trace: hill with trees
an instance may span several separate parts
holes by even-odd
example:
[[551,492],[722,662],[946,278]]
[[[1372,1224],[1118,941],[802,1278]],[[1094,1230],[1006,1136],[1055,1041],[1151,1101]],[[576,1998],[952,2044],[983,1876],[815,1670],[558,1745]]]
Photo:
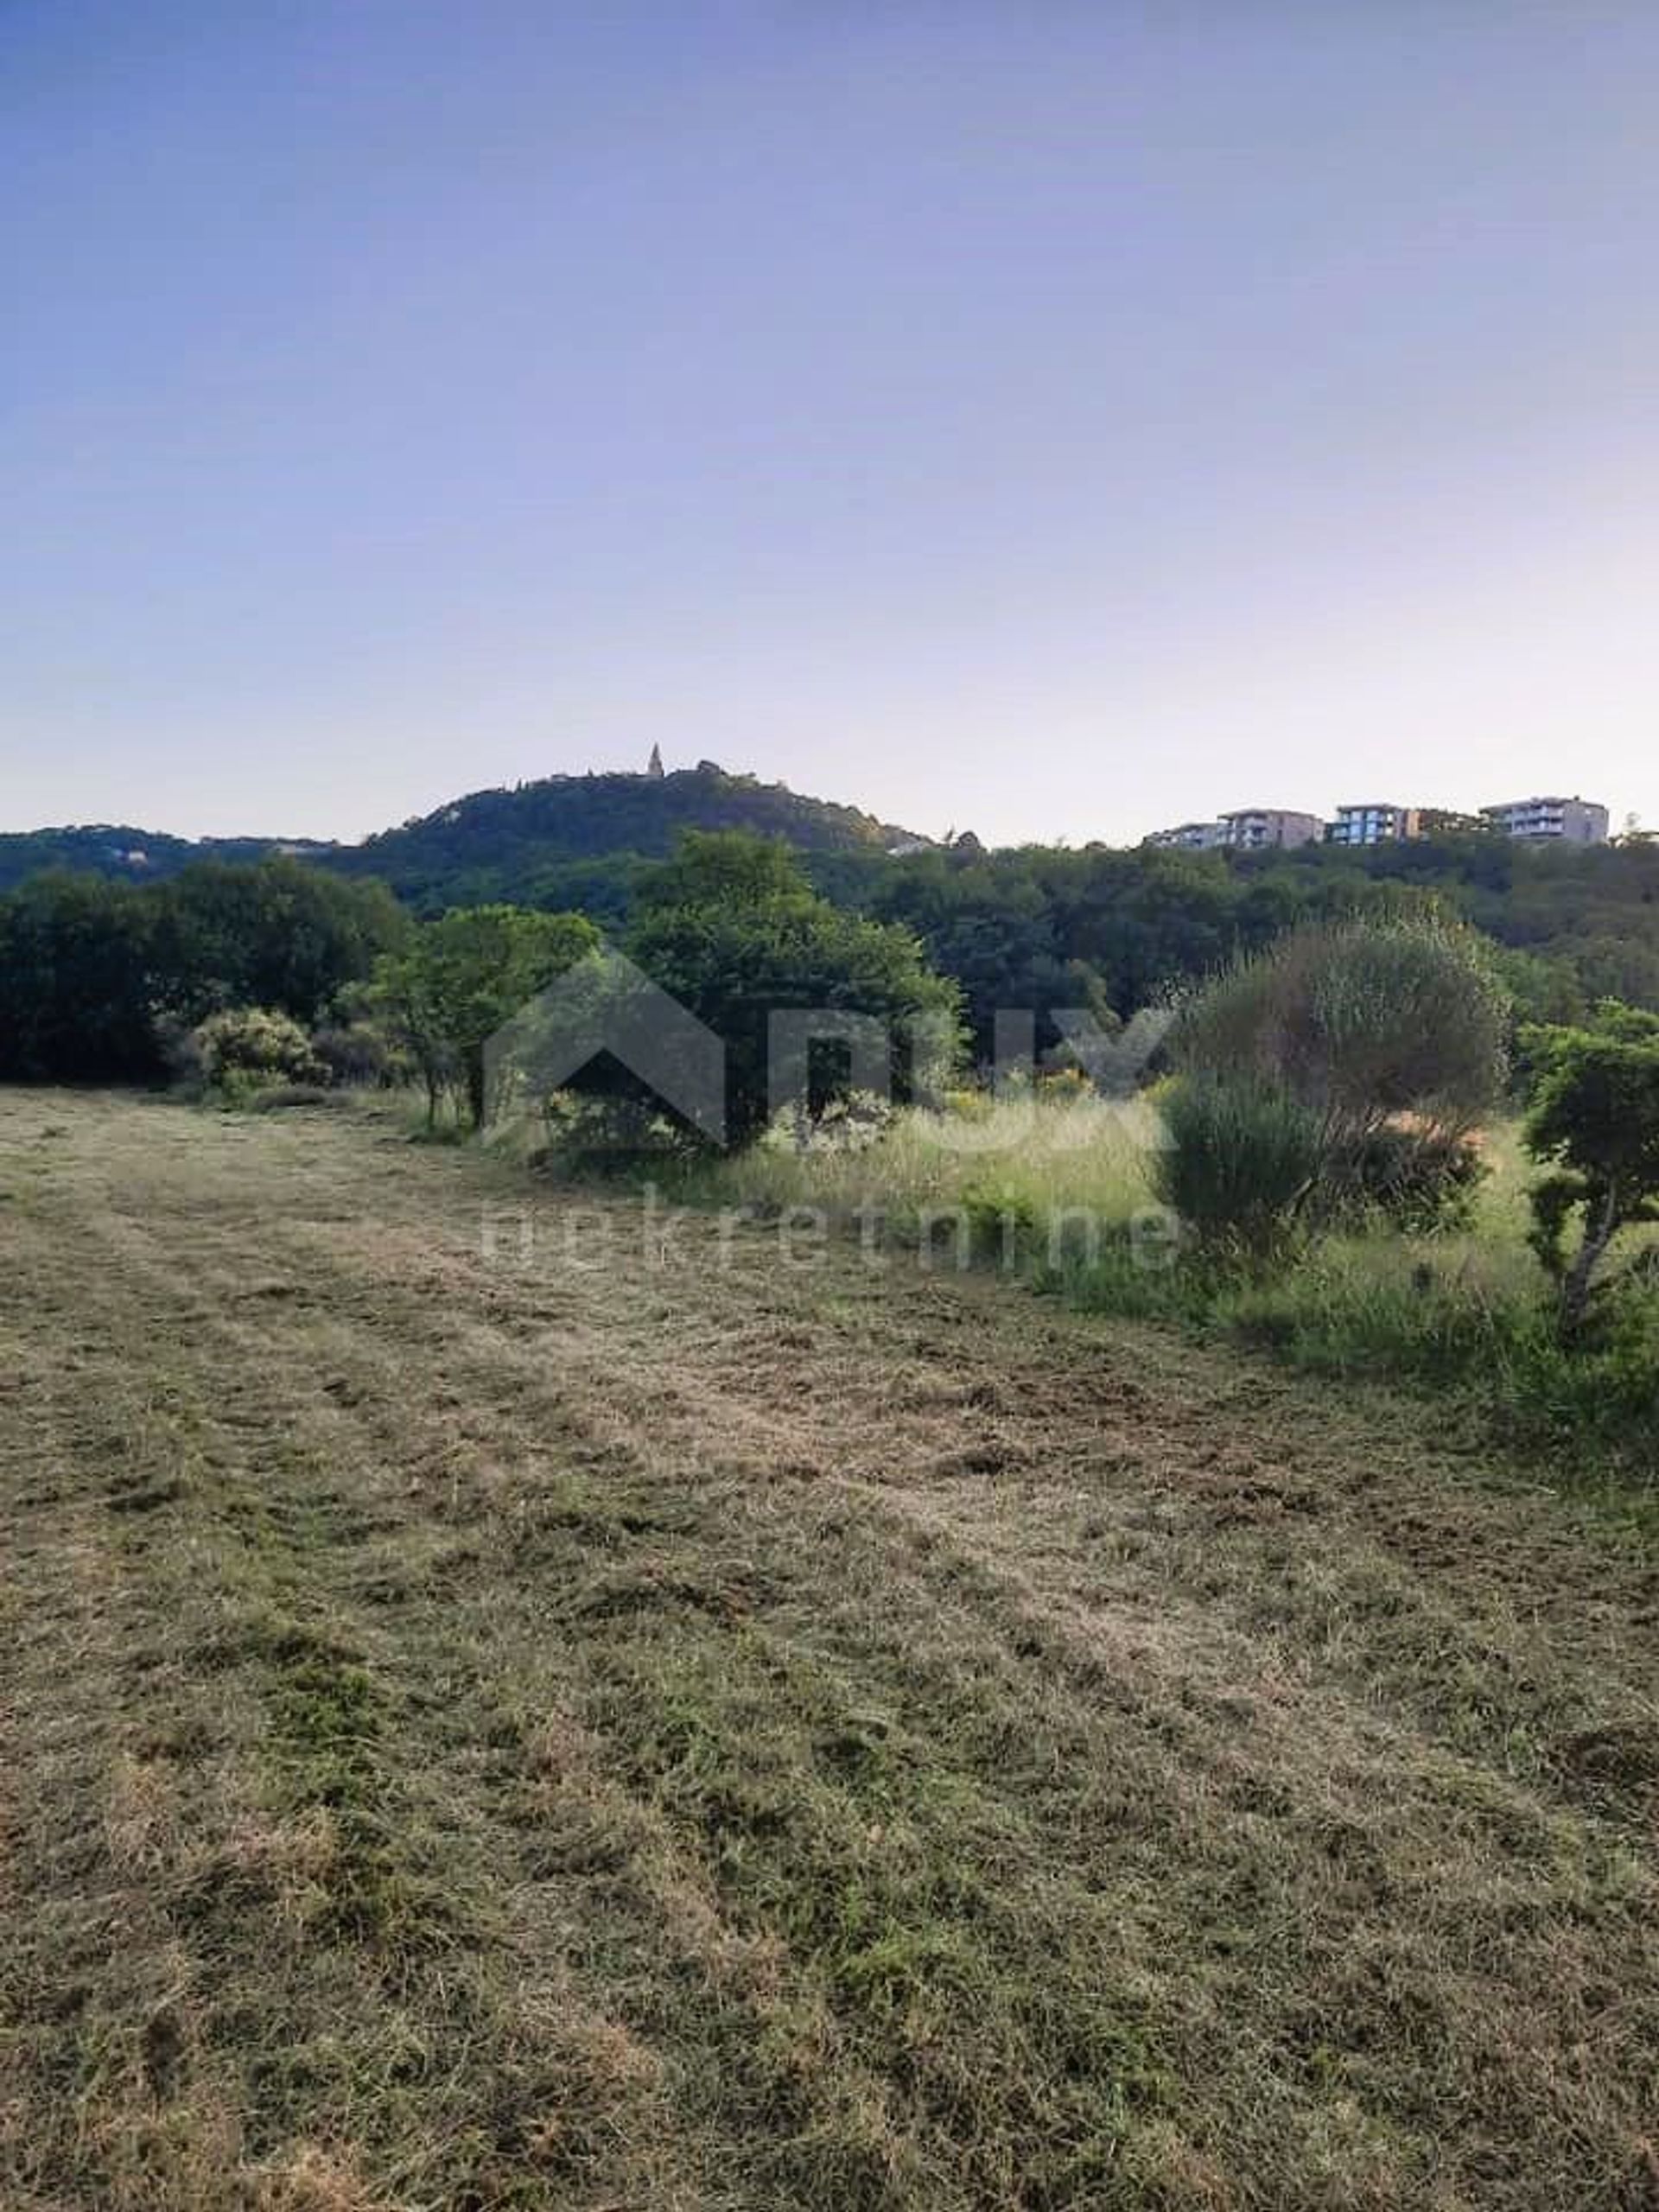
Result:
[[499,900],[538,905],[582,904],[584,887],[606,918],[613,918],[625,868],[612,867],[596,877],[588,864],[629,855],[652,861],[668,856],[683,832],[737,830],[785,842],[804,853],[883,854],[895,848],[926,848],[932,841],[849,806],[804,795],[708,761],[674,772],[569,774],[474,792],[353,845],[270,837],[187,839],[130,825],[85,825],[0,834],[0,893],[48,870],[66,868],[134,883],[165,880],[197,861],[250,862],[279,854],[312,860],[352,875],[378,877],[421,914]]
[[650,861],[667,857],[684,832],[739,831],[785,842],[805,853],[878,854],[931,842],[852,807],[805,796],[705,760],[694,768],[664,774],[601,773],[558,776],[512,787],[478,791],[331,857],[346,872],[378,876],[418,912],[435,914],[450,906],[492,902],[567,905],[587,863],[622,855]]
[[264,837],[212,837],[193,840],[128,825],[101,824],[53,827],[30,831],[0,833],[0,894],[16,888],[33,877],[52,870],[68,869],[118,882],[142,883],[164,880],[198,861],[246,863],[279,855],[309,860],[324,860],[341,849],[326,842]]

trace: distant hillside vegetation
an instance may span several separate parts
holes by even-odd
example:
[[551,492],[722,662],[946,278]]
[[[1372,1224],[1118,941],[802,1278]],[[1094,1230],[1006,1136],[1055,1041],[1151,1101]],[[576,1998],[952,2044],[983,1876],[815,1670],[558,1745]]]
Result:
[[49,869],[67,868],[123,881],[144,882],[172,876],[191,863],[205,860],[245,863],[280,851],[304,859],[327,859],[339,849],[316,841],[229,837],[191,840],[127,825],[86,825],[0,834],[0,894]]
[[934,842],[848,806],[808,797],[708,763],[659,777],[624,772],[567,775],[474,793],[355,845],[258,837],[189,840],[130,825],[77,826],[0,834],[0,894],[48,869],[67,868],[127,882],[161,880],[203,858],[245,862],[281,851],[355,875],[378,877],[423,913],[496,899],[536,903],[582,888],[582,863],[604,856],[665,857],[683,829],[735,829],[780,838],[809,853],[879,855],[897,847],[923,849]]
[[575,863],[625,853],[655,859],[668,855],[683,830],[736,830],[782,839],[807,852],[878,854],[897,847],[922,848],[932,842],[854,808],[805,796],[708,763],[658,777],[629,773],[562,775],[529,784],[477,792],[331,856],[332,866],[378,877],[420,912],[497,899],[537,902]]
[[986,849],[971,835],[947,842],[923,837],[853,807],[811,798],[707,763],[671,774],[585,773],[477,792],[353,846],[252,838],[189,841],[121,825],[0,835],[0,895],[48,868],[67,868],[130,882],[156,881],[203,859],[246,861],[284,851],[354,880],[381,879],[421,918],[496,900],[584,914],[606,931],[626,928],[642,886],[684,830],[734,830],[785,840],[799,851],[813,887],[836,905],[912,928],[937,969],[963,984],[976,1046],[988,1051],[998,1008],[1109,1005],[1122,1014],[1308,918],[1389,903],[1402,890],[1434,895],[1497,940],[1506,977],[1530,1018],[1573,1022],[1603,996],[1659,1011],[1659,841],[1630,838],[1616,847],[1537,849],[1493,834],[1353,849],[1326,844],[1247,855],[1098,845]]

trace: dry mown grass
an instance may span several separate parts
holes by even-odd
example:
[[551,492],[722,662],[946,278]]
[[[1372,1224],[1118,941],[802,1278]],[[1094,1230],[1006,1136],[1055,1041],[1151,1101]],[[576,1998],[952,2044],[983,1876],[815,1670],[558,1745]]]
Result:
[[1419,1413],[1376,1395],[1342,1406],[1293,1380],[1048,1308],[995,1284],[868,1272],[850,1252],[790,1274],[760,1230],[727,1242],[705,1217],[643,1240],[620,1204],[607,1268],[558,1265],[562,1202],[547,1202],[538,1257],[480,1255],[480,1206],[512,1195],[488,1161],[410,1148],[346,1116],[213,1121],[156,1104],[0,1096],[0,1410],[7,1558],[0,1795],[0,2203],[10,2212],[497,2212],[497,2208],[1230,2208],[1656,2206],[1658,1574],[1631,1535],[1433,1446]]

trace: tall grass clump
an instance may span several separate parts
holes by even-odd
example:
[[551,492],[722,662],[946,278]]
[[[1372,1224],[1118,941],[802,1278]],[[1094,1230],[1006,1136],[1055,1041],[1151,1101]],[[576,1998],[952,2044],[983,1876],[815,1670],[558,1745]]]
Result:
[[1317,1116],[1292,1091],[1260,1077],[1199,1073],[1171,1085],[1162,1102],[1166,1144],[1154,1154],[1154,1181],[1160,1198],[1182,1218],[1208,1253],[1239,1255],[1256,1266],[1286,1252],[1293,1238],[1299,1210],[1317,1180],[1321,1163],[1320,1126]]
[[1092,1239],[1125,1232],[1133,1217],[1153,1202],[1150,1165],[1162,1135],[1159,1116],[1149,1105],[1040,1085],[998,1097],[978,1092],[957,1093],[942,1109],[908,1108],[893,1112],[830,1114],[806,1130],[782,1122],[754,1146],[696,1171],[693,1196],[772,1213],[812,1207],[842,1223],[876,1221],[899,1240],[922,1241],[931,1223],[960,1217],[976,1236],[993,1227],[1000,1251],[1004,1227],[1015,1229],[1022,1251],[1059,1252],[1086,1231]]

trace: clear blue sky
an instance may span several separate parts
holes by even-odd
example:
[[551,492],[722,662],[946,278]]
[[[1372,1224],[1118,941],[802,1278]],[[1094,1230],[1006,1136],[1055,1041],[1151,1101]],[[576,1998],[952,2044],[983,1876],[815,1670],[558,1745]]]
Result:
[[1659,7],[1505,0],[9,0],[0,10],[0,827],[125,818],[155,829],[356,836],[471,788],[569,769],[713,757],[934,832],[1113,840],[1223,807],[1380,798],[1469,804],[1562,787],[1659,821]]

